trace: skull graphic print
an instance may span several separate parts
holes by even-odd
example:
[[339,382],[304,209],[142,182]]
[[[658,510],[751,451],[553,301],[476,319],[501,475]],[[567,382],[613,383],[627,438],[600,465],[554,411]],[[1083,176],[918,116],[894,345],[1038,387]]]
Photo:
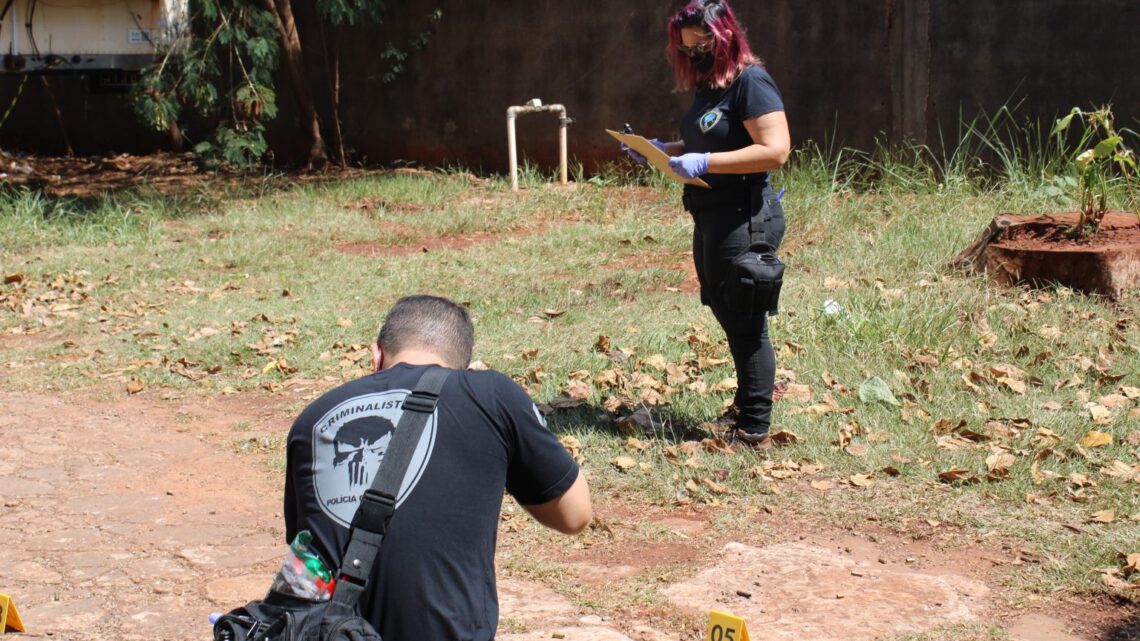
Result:
[[[327,516],[344,526],[349,526],[359,503],[360,497],[370,486],[389,446],[402,412],[402,402],[409,392],[405,390],[392,390],[386,392],[357,396],[338,404],[315,423],[313,437],[313,479],[321,508]],[[406,498],[420,478],[430,458],[436,434],[436,414],[428,419],[397,497],[397,506]]]
[[338,430],[334,439],[335,456],[333,462],[334,467],[346,467],[350,486],[358,487],[363,491],[371,481],[367,471],[376,467],[382,459],[396,427],[384,417],[370,416],[361,419],[350,421]]

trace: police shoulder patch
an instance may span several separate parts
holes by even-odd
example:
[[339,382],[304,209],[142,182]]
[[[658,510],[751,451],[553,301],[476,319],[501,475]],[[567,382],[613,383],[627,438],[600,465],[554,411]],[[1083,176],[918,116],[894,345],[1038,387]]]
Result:
[[718,124],[723,114],[718,110],[714,109],[707,112],[699,118],[699,125],[702,133],[707,133]]

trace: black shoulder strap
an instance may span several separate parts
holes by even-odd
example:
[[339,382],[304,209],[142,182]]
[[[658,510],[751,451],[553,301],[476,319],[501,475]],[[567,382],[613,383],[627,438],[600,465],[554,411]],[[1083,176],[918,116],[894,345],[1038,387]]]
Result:
[[343,557],[333,599],[351,606],[355,605],[366,584],[396,505],[397,496],[428,419],[435,410],[440,392],[450,373],[447,368],[431,367],[422,374],[414,390],[405,399],[402,406],[403,412],[371,486],[363,495],[351,525],[350,538]]

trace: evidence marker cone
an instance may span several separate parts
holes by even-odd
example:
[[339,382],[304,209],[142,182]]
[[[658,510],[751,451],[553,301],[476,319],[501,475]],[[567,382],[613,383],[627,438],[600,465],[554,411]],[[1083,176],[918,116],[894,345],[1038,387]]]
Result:
[[709,623],[706,641],[750,641],[744,618],[714,610],[709,612]]
[[9,632],[25,632],[25,628],[12,597],[6,594],[0,593],[0,635]]

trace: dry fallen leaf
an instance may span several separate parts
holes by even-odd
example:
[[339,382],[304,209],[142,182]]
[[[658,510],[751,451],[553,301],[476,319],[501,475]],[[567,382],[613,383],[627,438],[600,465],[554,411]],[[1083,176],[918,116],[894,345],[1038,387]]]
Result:
[[1103,396],[1095,401],[1100,405],[1110,409],[1122,409],[1132,405],[1131,399],[1121,394],[1112,394],[1110,395]]
[[1053,447],[1061,442],[1061,436],[1047,428],[1038,428],[1033,440],[1033,445],[1040,449],[1045,449]]
[[145,383],[140,379],[136,377],[132,377],[128,382],[126,386],[127,393],[132,395],[141,392],[145,387]]
[[788,445],[796,443],[799,439],[798,435],[790,431],[784,430],[773,432],[769,435],[772,441],[775,445]]
[[716,494],[724,494],[729,492],[728,488],[707,478],[703,478],[702,483],[711,491]]
[[989,473],[987,477],[990,481],[1001,480],[1007,478],[1009,474],[1009,468],[1013,466],[1016,462],[1016,457],[1012,454],[1006,452],[1004,453],[997,453],[987,457],[986,463]]
[[652,414],[648,408],[640,407],[628,416],[616,420],[615,424],[624,435],[631,436],[637,436],[652,432],[654,428],[655,424]]
[[802,403],[806,403],[811,401],[812,395],[811,387],[805,384],[789,383],[784,394],[783,399]]
[[736,377],[728,377],[712,386],[711,390],[718,392],[734,392],[737,390],[738,384]]
[[1075,472],[1068,477],[1068,482],[1079,488],[1088,487],[1095,487],[1096,484],[1089,479],[1087,475]]
[[1025,372],[1013,365],[1009,364],[999,364],[995,365],[990,365],[990,373],[999,379],[1003,377],[1015,380],[1021,380],[1025,378]]
[[1088,517],[1087,522],[1108,524],[1114,522],[1116,517],[1114,508],[1095,512]]
[[1112,444],[1113,440],[1113,435],[1103,432],[1092,430],[1085,434],[1081,441],[1082,445],[1092,448],[1106,446]]
[[631,469],[636,465],[636,461],[632,458],[627,456],[620,456],[611,460],[611,464],[620,470],[625,471]]
[[832,489],[835,485],[831,481],[821,480],[811,481],[811,487],[818,490],[825,491]]
[[584,400],[590,397],[593,392],[592,386],[587,382],[579,380],[569,380],[564,388],[565,393],[569,398],[577,400]]
[[1127,590],[1140,589],[1140,584],[1133,584],[1118,577],[1114,568],[1112,572],[1106,572],[1101,575],[1102,582],[1105,586],[1116,589]]
[[607,412],[616,413],[622,408],[624,404],[622,400],[614,396],[608,396],[603,402],[603,407]]
[[593,346],[595,350],[604,354],[612,351],[612,343],[610,337],[603,335],[599,335]]
[[1119,460],[1115,460],[1111,466],[1103,467],[1099,470],[1102,474],[1119,479],[1124,482],[1135,481],[1140,483],[1140,464],[1135,465],[1131,465]]
[[1112,422],[1112,417],[1111,412],[1108,408],[1098,404],[1093,403],[1088,406],[1090,416],[1094,423],[1102,425],[1108,424]]
[[938,473],[938,478],[943,481],[952,483],[961,482],[970,482],[977,479],[970,470],[962,468],[952,468]]
[[996,379],[998,383],[1003,384],[1016,393],[1024,395],[1027,389],[1026,384],[1024,381],[1014,379],[1007,377],[1000,377]]
[[859,488],[868,487],[874,485],[873,473],[869,473],[867,474],[859,474],[851,475],[847,480],[849,484],[855,487],[861,487]]
[[1127,576],[1140,570],[1140,553],[1132,553],[1126,555],[1122,554],[1125,564],[1123,571]]
[[581,450],[581,443],[577,438],[571,435],[566,435],[559,439],[560,442],[575,461],[582,465],[586,460]]

